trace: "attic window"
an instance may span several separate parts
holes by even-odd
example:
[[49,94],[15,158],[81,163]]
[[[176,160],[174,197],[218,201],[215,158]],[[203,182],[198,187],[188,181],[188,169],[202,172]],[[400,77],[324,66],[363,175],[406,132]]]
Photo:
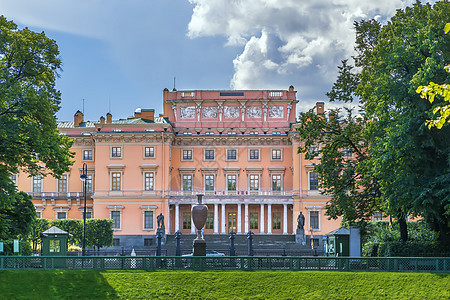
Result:
[[113,132],[122,132],[122,129],[113,129]]
[[83,132],[82,135],[85,136],[91,136],[91,133],[87,132]]
[[184,97],[194,97],[195,95],[195,93],[193,92],[181,92],[181,96]]
[[272,131],[272,135],[278,135],[282,134],[278,131],[274,131],[273,133]]
[[153,132],[156,130],[152,129],[145,129],[146,132]]
[[283,93],[284,92],[278,91],[273,91],[269,93],[270,97],[282,97]]

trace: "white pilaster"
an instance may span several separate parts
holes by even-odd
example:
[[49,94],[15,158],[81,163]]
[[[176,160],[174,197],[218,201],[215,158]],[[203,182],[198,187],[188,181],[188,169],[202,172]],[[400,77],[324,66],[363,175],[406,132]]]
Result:
[[249,216],[248,207],[248,203],[245,203],[244,206],[244,230],[245,232],[243,233],[247,233],[249,230]]
[[287,234],[288,233],[287,228],[287,204],[283,204],[283,234]]
[[170,216],[171,218],[170,211],[170,206],[168,203],[167,208],[167,234],[171,234],[172,230],[171,225],[171,220]]
[[241,203],[237,204],[237,232],[238,234],[242,233],[242,226],[241,219],[242,221],[241,214],[241,204],[239,204]]
[[264,208],[264,204],[260,204],[261,209],[260,216],[260,234],[264,234],[265,232],[265,223]]
[[221,234],[226,234],[226,230],[225,226],[226,222],[226,213],[225,215],[226,209],[225,211],[226,206],[225,204],[221,204],[221,211],[222,209],[221,216],[222,216],[221,221]]
[[175,232],[179,231],[180,229],[180,219],[179,208],[179,204],[175,204]]
[[272,218],[271,205],[273,204],[268,204],[268,209],[267,226],[267,232],[268,234],[272,234]]
[[191,234],[195,234],[196,232],[196,230],[193,220],[192,208],[193,208],[195,204],[191,204]]
[[219,232],[219,209],[218,204],[214,204],[214,234],[218,234]]

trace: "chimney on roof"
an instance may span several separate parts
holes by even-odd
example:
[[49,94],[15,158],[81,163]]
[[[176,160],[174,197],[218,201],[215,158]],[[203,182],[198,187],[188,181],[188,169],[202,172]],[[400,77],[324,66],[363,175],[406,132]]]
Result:
[[154,109],[141,109],[140,118],[152,121],[154,121]]
[[105,119],[102,115],[100,118],[100,122],[101,124],[105,124]]
[[292,84],[289,88],[289,91],[292,92],[294,91],[294,87]]
[[316,104],[317,114],[324,114],[324,102],[317,102]]
[[79,127],[80,123],[83,122],[83,118],[84,116],[82,112],[78,110],[75,114],[74,117],[74,125],[75,127]]
[[112,114],[111,113],[107,113],[106,116],[106,123],[110,124],[111,122],[112,124]]

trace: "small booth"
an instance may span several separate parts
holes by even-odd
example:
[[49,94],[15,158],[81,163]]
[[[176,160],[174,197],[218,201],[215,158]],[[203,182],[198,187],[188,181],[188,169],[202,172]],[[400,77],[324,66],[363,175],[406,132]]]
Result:
[[72,235],[54,226],[41,233],[42,238],[41,253],[42,256],[66,256],[68,248],[68,241],[69,235],[72,236]]
[[338,229],[331,232],[326,235],[327,237],[325,247],[326,256],[349,256],[350,248],[350,230],[342,227]]

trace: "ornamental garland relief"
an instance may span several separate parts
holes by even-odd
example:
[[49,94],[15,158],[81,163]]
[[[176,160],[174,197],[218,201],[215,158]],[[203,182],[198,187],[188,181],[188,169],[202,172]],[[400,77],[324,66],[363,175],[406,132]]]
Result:
[[236,119],[239,118],[239,107],[235,106],[225,106],[224,109],[224,118],[232,119]]
[[261,107],[257,106],[251,106],[247,107],[247,118],[261,118],[262,116],[262,112]]
[[213,106],[204,106],[203,109],[203,118],[209,119],[213,119],[217,118],[217,107]]
[[180,109],[180,118],[183,119],[191,119],[195,118],[195,106],[181,106]]
[[282,106],[269,106],[269,118],[283,118],[284,112],[284,107]]

